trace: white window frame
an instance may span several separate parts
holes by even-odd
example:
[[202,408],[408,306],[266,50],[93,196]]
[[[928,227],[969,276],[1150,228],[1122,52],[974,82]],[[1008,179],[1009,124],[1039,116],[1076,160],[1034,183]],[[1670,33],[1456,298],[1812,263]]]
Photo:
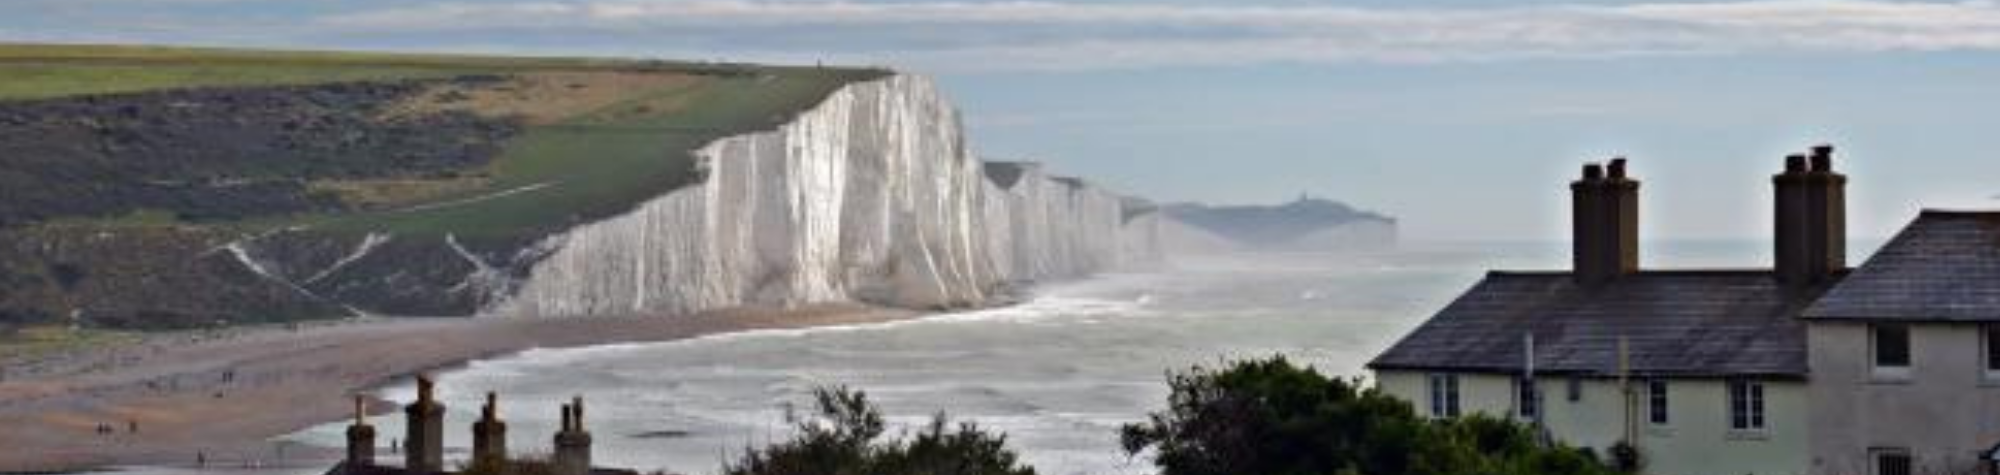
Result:
[[1516,377],[1514,387],[1515,415],[1522,420],[1531,421],[1537,419],[1545,408],[1542,403],[1545,398],[1538,380],[1533,380],[1523,377]]
[[[1906,381],[1910,379],[1916,351],[1914,329],[1912,325],[1901,323],[1872,323],[1867,326],[1868,350],[1867,360],[1872,378],[1879,381]],[[1898,327],[1902,329],[1904,341],[1904,364],[1900,366],[1884,366],[1880,364],[1879,335],[1881,329],[1886,327]]]
[[[1769,406],[1767,386],[1763,381],[1751,379],[1737,379],[1725,381],[1725,403],[1726,423],[1732,433],[1763,433],[1769,430]],[[1740,396],[1743,400],[1740,415],[1738,404]],[[1739,415],[1743,420],[1743,424],[1738,424]],[[1739,388],[1742,393],[1739,397]]]
[[2000,332],[2000,324],[1992,323],[1978,325],[1977,329],[1981,343],[1981,351],[1979,364],[1983,380],[1989,383],[2000,383],[2000,368],[1996,368],[1991,364],[1995,362],[1996,351],[2000,351],[2000,346],[1997,346],[1992,337],[1995,332]]
[[[1645,408],[1647,425],[1657,427],[1668,427],[1672,425],[1671,395],[1671,388],[1668,381],[1661,379],[1644,380],[1646,401]],[[1661,417],[1656,420],[1653,416],[1656,408]]]
[[1429,414],[1435,418],[1454,418],[1461,415],[1461,407],[1460,403],[1461,395],[1458,375],[1449,373],[1431,373],[1426,376],[1427,398],[1429,403],[1427,407]]

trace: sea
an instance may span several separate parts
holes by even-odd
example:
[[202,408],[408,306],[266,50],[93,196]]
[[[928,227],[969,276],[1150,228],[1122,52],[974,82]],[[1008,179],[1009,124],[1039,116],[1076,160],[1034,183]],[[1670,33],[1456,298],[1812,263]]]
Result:
[[[1563,269],[1568,249],[1560,243],[1508,243],[1415,243],[1380,252],[1177,256],[1164,269],[1116,273],[1039,286],[1021,304],[879,324],[735,333],[670,342],[530,350],[439,374],[439,395],[448,408],[446,444],[453,458],[462,458],[470,445],[470,427],[487,392],[499,393],[499,414],[508,424],[508,446],[517,454],[548,453],[562,402],[582,396],[597,465],[694,475],[715,473],[746,450],[791,437],[790,420],[811,413],[814,389],[841,385],[863,392],[888,415],[892,435],[917,431],[938,413],[1004,433],[1023,461],[1044,474],[1153,474],[1145,454],[1130,456],[1119,447],[1118,429],[1165,407],[1168,374],[1197,366],[1220,366],[1235,360],[1281,355],[1330,375],[1365,378],[1364,364],[1492,269]],[[1676,267],[1748,267],[1769,261],[1759,243],[1732,241],[1680,241],[1655,244],[1646,250],[1648,264]],[[339,447],[344,421],[306,429],[273,442]],[[376,417],[371,421],[386,438],[401,433],[400,417]],[[414,398],[412,384],[382,388],[381,396],[398,402]]]

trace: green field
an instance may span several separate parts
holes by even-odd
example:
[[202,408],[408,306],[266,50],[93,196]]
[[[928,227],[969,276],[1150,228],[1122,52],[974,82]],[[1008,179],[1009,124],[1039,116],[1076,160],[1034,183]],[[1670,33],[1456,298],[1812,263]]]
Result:
[[675,87],[638,90],[608,106],[550,123],[533,125],[506,143],[500,155],[483,169],[465,172],[486,178],[484,185],[390,210],[324,215],[262,217],[234,224],[251,227],[306,225],[329,232],[389,232],[404,235],[504,236],[540,232],[615,214],[695,180],[689,152],[719,137],[774,128],[847,83],[881,77],[886,71],[867,69],[762,66],[634,60],[266,51],[114,46],[0,45],[0,102],[198,87],[292,85],[353,81],[577,71],[608,71],[692,76],[697,79]]
[[338,52],[303,52],[137,46],[0,44],[0,100],[35,99],[193,87],[311,84],[346,81],[436,77],[471,74],[496,74],[549,69],[659,68],[663,70],[696,70],[715,66],[684,63],[597,59],[436,55]]

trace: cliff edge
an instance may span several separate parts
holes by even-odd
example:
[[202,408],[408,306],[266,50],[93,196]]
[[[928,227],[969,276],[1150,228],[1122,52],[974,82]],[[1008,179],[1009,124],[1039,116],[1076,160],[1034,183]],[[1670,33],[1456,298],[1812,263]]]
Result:
[[[856,302],[917,309],[953,308],[994,303],[1023,283],[1080,276],[1160,257],[1152,207],[1078,179],[1049,175],[1032,163],[981,163],[967,148],[958,114],[927,78],[879,70],[638,61],[347,55],[115,47],[74,58],[71,48],[0,47],[0,77],[19,75],[0,95],[0,179],[10,199],[0,205],[0,330],[43,325],[94,328],[178,328],[360,316],[589,315],[670,314],[727,307]],[[144,81],[65,82],[62,78],[97,78],[135,62],[159,70]]]

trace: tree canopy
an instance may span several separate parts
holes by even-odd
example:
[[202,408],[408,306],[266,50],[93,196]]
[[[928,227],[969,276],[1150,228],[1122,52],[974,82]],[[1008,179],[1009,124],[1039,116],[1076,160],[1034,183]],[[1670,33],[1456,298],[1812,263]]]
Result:
[[816,390],[817,415],[794,423],[798,434],[792,439],[748,452],[735,462],[724,465],[723,473],[727,475],[1035,475],[1034,469],[1017,462],[1017,454],[1007,447],[1005,435],[988,432],[969,422],[952,425],[944,414],[938,414],[912,437],[885,438],[886,425],[880,409],[870,403],[863,392],[842,387]]
[[1148,421],[1123,426],[1120,439],[1128,455],[1151,454],[1162,475],[1597,475],[1613,473],[1586,450],[1538,442],[1533,430],[1526,425],[1482,415],[1451,419],[1432,419],[1418,415],[1408,403],[1351,379],[1329,378],[1308,367],[1299,367],[1282,357],[1236,362],[1221,370],[1198,367],[1169,376],[1170,393],[1167,409],[1150,414]]

